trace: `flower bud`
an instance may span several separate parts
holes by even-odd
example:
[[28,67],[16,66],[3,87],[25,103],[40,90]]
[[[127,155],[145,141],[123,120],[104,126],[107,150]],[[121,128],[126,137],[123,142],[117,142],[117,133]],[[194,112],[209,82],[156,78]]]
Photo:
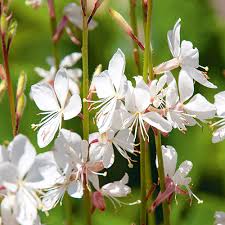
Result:
[[17,120],[20,120],[21,116],[22,117],[24,110],[24,109],[26,105],[26,98],[25,94],[23,94],[18,98],[17,103],[16,112]]
[[6,16],[4,13],[1,15],[0,22],[1,33],[4,34],[7,32],[8,23],[7,20]]
[[22,95],[25,89],[27,80],[27,76],[25,72],[23,70],[20,74],[18,81],[17,87],[17,91],[16,96],[18,98]]
[[3,80],[0,84],[0,102],[1,100],[2,99],[4,95],[6,90],[7,90],[7,84],[6,80]]
[[122,16],[121,14],[120,14],[116,11],[112,9],[109,9],[109,12],[112,17],[118,24],[137,44],[142,50],[144,50],[144,46],[143,45],[134,34],[132,29],[131,27]]
[[93,77],[99,75],[102,71],[102,66],[100,63],[95,69],[93,76]]
[[100,211],[104,211],[106,208],[105,201],[103,196],[101,192],[97,191],[93,193],[92,196],[92,201],[93,209],[97,209],[96,208],[100,210]]
[[91,13],[91,14],[88,19],[88,24],[89,24],[96,12],[99,7],[100,7],[104,0],[95,0],[94,5],[94,7]]

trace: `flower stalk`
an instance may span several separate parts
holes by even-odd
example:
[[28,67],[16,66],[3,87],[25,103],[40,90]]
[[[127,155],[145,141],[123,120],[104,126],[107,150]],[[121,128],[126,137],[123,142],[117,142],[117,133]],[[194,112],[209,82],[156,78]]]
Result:
[[[158,161],[158,173],[160,184],[160,190],[162,193],[164,192],[166,188],[165,183],[165,178],[164,171],[163,158],[161,148],[161,136],[160,132],[157,132],[155,135],[156,155],[157,153]],[[164,225],[170,225],[170,211],[168,203],[165,200],[162,205],[163,207],[163,215]]]
[[53,54],[56,70],[56,72],[59,68],[59,65],[60,61],[58,52],[57,43],[57,42],[53,40],[54,38],[55,33],[57,28],[57,24],[55,10],[54,4],[54,0],[48,0],[48,5],[50,21],[51,31],[52,39],[51,37],[52,42]]
[[[9,67],[8,54],[6,43],[6,30],[2,28],[4,27],[2,26],[3,21],[2,21],[5,16],[2,13],[1,18],[1,32],[2,50],[2,54],[4,63],[4,67],[6,76],[7,84],[7,89],[9,101],[11,117],[11,121],[12,125],[13,136],[17,135],[16,134],[16,118],[15,105],[14,92],[11,79],[10,71]],[[5,23],[7,23],[6,18],[4,22]]]
[[[83,17],[83,22],[82,43],[82,57],[83,77],[83,97],[85,98],[88,96],[89,88],[88,63],[88,26],[87,5],[87,0],[82,0],[81,3],[82,3]],[[91,225],[91,202],[90,193],[87,186],[86,182],[84,182],[84,204],[86,215],[86,223],[87,225]],[[83,101],[83,138],[84,140],[88,140],[89,134],[89,119],[88,102]]]

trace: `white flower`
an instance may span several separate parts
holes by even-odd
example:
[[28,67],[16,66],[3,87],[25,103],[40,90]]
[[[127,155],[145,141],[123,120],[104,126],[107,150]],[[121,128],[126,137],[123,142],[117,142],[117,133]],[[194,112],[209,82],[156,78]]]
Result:
[[112,127],[112,122],[115,115],[115,111],[117,107],[121,107],[121,101],[124,99],[127,88],[127,80],[124,74],[125,66],[125,57],[122,51],[119,48],[113,56],[109,63],[108,70],[103,71],[102,73],[94,77],[92,83],[96,90],[97,95],[100,100],[93,102],[96,103],[101,103],[97,106],[93,108],[96,109],[100,108],[97,114],[97,125],[100,133],[104,133]]
[[117,198],[125,197],[129,194],[131,193],[131,188],[127,185],[129,178],[128,174],[126,172],[125,174],[121,180],[106,184],[103,186],[98,190],[92,194],[92,200],[93,208],[96,209],[96,208],[102,210],[100,211],[104,211],[106,207],[104,197],[108,197],[116,209],[116,202],[120,207],[122,204],[126,205],[130,205],[139,204],[140,202],[138,199],[136,202],[130,203],[126,203],[119,200]]
[[[81,198],[83,195],[83,185],[87,184],[89,188],[89,181],[97,189],[99,188],[99,184],[98,175],[105,175],[98,172],[104,168],[101,160],[96,156],[90,152],[88,153],[88,149],[89,145],[87,141],[81,139],[81,137],[77,134],[64,129],[60,130],[60,136],[56,139],[53,153],[54,155],[54,159],[49,159],[50,164],[55,163],[55,173],[54,177],[58,177],[54,185],[44,194],[43,199],[44,210],[49,210],[54,207],[55,207],[57,203],[61,201],[66,191],[67,191],[70,196],[74,198]],[[52,173],[46,172],[44,176],[46,180],[47,179],[52,177]]]
[[213,143],[217,143],[224,140],[225,138],[225,91],[219,93],[214,96],[215,102],[215,104],[214,102],[217,112],[217,116],[221,119],[213,124],[212,123],[212,127],[217,127],[217,128],[213,133],[212,141]]
[[[160,204],[164,201],[171,198],[173,194],[173,193],[178,194],[188,194],[191,199],[192,196],[197,199],[198,203],[203,203],[203,201],[198,198],[197,197],[191,190],[189,186],[191,182],[191,178],[187,177],[191,170],[193,165],[191,161],[186,161],[182,162],[177,170],[176,171],[177,159],[177,153],[175,149],[171,146],[162,146],[162,151],[164,170],[166,186],[166,190],[164,192],[160,192],[156,199],[153,203],[151,207],[152,211],[153,210]],[[156,165],[158,169],[158,160],[156,157]],[[185,187],[187,191],[183,190],[182,191],[182,187]]]
[[[127,118],[124,122],[124,127],[130,127],[131,131],[134,127],[135,132],[134,136],[136,137],[138,125],[140,127],[141,133],[144,139],[145,139],[146,135],[148,138],[147,130],[145,126],[145,123],[163,132],[167,133],[171,131],[172,129],[171,124],[159,114],[157,109],[150,107],[152,103],[158,101],[156,95],[158,95],[157,91],[151,92],[151,89],[144,83],[142,78],[138,77],[136,77],[136,87],[134,88],[131,83],[129,83],[128,90],[126,94],[125,101],[125,106],[129,114],[127,114]],[[154,87],[155,89],[155,85],[153,85]],[[161,105],[159,104],[157,103],[157,105]]]
[[192,89],[192,86],[188,86],[187,78],[181,75],[184,73],[180,73],[179,94],[178,96],[178,91],[176,81],[170,72],[165,73],[168,77],[169,83],[166,94],[165,106],[166,112],[166,117],[171,123],[174,128],[177,128],[182,131],[186,131],[186,126],[193,126],[197,123],[196,119],[204,122],[205,120],[213,118],[215,115],[216,110],[215,106],[207,101],[201,94],[197,94],[192,97],[193,92],[188,90]]
[[[77,27],[82,30],[83,28],[83,18],[82,14],[83,14],[81,7],[79,6],[75,3],[69,3],[64,9],[64,14],[71,23],[76,27]],[[88,25],[89,30],[93,30],[97,25],[97,23],[93,20],[92,19]]]
[[216,211],[218,212],[215,212],[214,219],[215,217],[215,221],[214,224],[217,225],[225,225],[225,212],[220,211]]
[[[76,93],[78,94],[80,93],[79,86],[79,79],[81,78],[82,74],[82,70],[78,68],[72,68],[82,56],[81,53],[75,52],[71,54],[64,57],[60,63],[59,67],[62,68],[66,68],[67,70],[68,77],[69,81],[69,89],[72,95]],[[46,70],[42,68],[38,67],[35,68],[35,72],[41,77],[44,78],[39,82],[42,83],[48,83],[51,85],[53,84],[56,72],[57,72],[55,67],[54,64],[54,59],[48,56],[47,61],[50,66],[50,70]]]
[[111,167],[114,162],[114,158],[115,158],[113,146],[117,149],[122,156],[127,159],[130,167],[132,167],[131,159],[127,153],[128,152],[134,154],[134,138],[132,134],[130,133],[128,129],[124,129],[117,132],[113,131],[115,130],[110,130],[105,133],[101,134],[97,132],[89,135],[90,151],[92,151],[97,156],[102,159],[104,167],[107,168]]
[[7,224],[14,224],[17,220],[18,224],[29,225],[34,225],[37,218],[37,209],[40,209],[42,207],[41,202],[38,196],[39,190],[43,188],[48,187],[48,182],[44,181],[44,179],[39,173],[39,168],[42,168],[36,166],[36,152],[33,146],[25,136],[21,135],[17,135],[8,147],[9,157],[9,161],[0,164],[0,186],[5,187],[4,199],[1,205],[1,209],[2,213],[3,223]]
[[181,81],[180,82],[181,77],[185,77],[186,82],[187,86],[193,87],[187,90],[191,96],[192,95],[194,90],[193,86],[194,86],[193,80],[194,80],[205,86],[209,88],[217,88],[215,85],[208,81],[206,76],[203,71],[198,70],[198,68],[202,68],[206,70],[207,72],[208,68],[201,67],[199,64],[199,52],[197,48],[193,48],[193,44],[189,41],[187,41],[183,40],[180,44],[180,24],[181,20],[179,19],[176,23],[173,29],[169,31],[167,37],[170,50],[174,58],[171,60],[161,64],[155,68],[154,67],[154,72],[157,74],[163,73],[171,70],[176,68],[180,66],[181,68],[180,74],[179,77],[179,84]]
[[43,0],[26,0],[25,3],[26,5],[31,6],[34,8],[37,8],[41,6],[43,2]]
[[45,116],[38,125],[33,125],[34,129],[40,128],[38,131],[38,145],[42,148],[48,145],[53,139],[57,131],[61,126],[62,119],[67,120],[71,119],[79,114],[82,106],[80,97],[78,94],[74,94],[71,96],[69,96],[69,84],[67,71],[65,69],[61,69],[57,72],[54,83],[54,89],[51,85],[43,83],[34,85],[32,85],[31,89],[32,95],[36,104],[41,111],[44,111],[39,114],[44,114]]

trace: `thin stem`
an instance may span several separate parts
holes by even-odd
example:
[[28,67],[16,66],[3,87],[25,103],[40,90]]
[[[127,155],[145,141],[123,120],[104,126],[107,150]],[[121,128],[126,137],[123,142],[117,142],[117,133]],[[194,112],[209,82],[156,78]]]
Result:
[[14,93],[11,79],[9,67],[8,56],[6,44],[5,39],[5,34],[3,33],[1,33],[2,48],[2,52],[4,64],[5,74],[6,72],[7,88],[9,101],[11,116],[12,127],[13,135],[14,137],[16,134],[16,117],[15,106]]
[[73,223],[73,218],[72,213],[73,215],[72,208],[72,203],[70,198],[68,194],[66,194],[64,198],[64,209],[66,220],[65,225],[72,225]]
[[[138,37],[137,21],[136,10],[135,11],[136,7],[136,0],[130,0],[130,14],[131,26],[133,30],[134,35],[137,37]],[[140,56],[139,52],[139,48],[136,42],[134,41],[133,40],[133,45],[134,49],[133,50],[134,60],[137,67],[138,74],[142,73],[141,72]]]
[[[160,191],[163,192],[165,191],[165,180],[164,171],[163,158],[161,148],[161,134],[158,132],[155,136],[156,152],[158,160],[158,174],[160,182]],[[163,215],[164,225],[170,225],[170,211],[169,206],[167,202],[165,202],[162,204],[163,208]]]
[[[83,77],[83,96],[85,99],[88,95],[89,87],[88,64],[88,25],[87,20],[88,22],[87,11],[87,0],[82,0],[83,20],[82,44],[82,57]],[[88,183],[84,182],[84,207],[85,207],[84,211],[86,214],[86,223],[87,225],[91,225],[92,224],[91,217],[91,202],[90,193],[88,189],[87,184]],[[87,102],[83,102],[83,139],[88,140],[89,132],[89,117],[88,104]],[[86,178],[83,179],[86,181]]]
[[53,52],[54,61],[56,70],[56,72],[59,68],[60,61],[59,58],[57,42],[53,41],[53,38],[57,28],[56,14],[55,13],[54,0],[48,0],[49,15],[50,19],[51,31],[52,38],[51,36]]

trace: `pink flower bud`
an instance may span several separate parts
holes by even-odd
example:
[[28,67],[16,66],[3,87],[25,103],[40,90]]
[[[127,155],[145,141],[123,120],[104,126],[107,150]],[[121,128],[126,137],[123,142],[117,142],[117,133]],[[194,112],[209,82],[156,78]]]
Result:
[[92,203],[93,207],[92,211],[94,211],[96,208],[100,210],[100,211],[104,211],[106,208],[106,207],[105,203],[104,198],[101,192],[97,191],[93,193],[92,196]]

